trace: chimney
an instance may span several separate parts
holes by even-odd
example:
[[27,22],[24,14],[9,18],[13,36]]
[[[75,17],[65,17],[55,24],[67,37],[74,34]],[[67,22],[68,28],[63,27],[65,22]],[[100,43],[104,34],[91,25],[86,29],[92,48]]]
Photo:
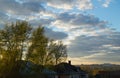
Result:
[[69,64],[71,65],[71,60],[69,60],[68,63]]

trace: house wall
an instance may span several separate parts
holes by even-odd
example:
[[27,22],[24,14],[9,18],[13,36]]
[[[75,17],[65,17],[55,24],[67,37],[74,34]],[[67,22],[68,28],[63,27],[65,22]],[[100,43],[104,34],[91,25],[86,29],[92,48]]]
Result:
[[58,74],[57,76],[56,74],[54,78],[58,78]]
[[85,75],[81,74],[83,75],[79,75],[79,78],[88,78],[88,74],[83,74]]
[[79,74],[74,74],[70,75],[59,75],[59,77],[57,78],[80,78]]
[[58,78],[88,78],[88,76],[86,75],[74,74],[70,75],[59,75]]
[[58,75],[48,75],[48,78],[58,78]]
[[59,75],[59,77],[57,78],[71,78],[71,76],[69,75]]
[[79,75],[80,74],[75,74],[70,76],[72,77],[70,78],[80,78]]

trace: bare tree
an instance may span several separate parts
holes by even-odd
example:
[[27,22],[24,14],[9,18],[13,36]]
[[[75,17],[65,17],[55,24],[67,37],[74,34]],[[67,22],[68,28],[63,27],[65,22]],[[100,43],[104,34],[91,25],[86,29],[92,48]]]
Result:
[[55,64],[57,64],[61,62],[64,62],[66,60],[67,56],[67,49],[66,45],[63,44],[62,41],[57,41],[59,42],[52,41],[50,45],[51,49],[50,47],[51,50],[50,50],[53,54],[54,56]]

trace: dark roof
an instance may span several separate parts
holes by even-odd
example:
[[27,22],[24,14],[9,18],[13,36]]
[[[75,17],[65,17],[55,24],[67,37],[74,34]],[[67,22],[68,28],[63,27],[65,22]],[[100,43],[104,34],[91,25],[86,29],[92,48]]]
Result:
[[46,68],[44,69],[43,69],[42,73],[45,74],[52,74],[50,75],[58,74],[54,71],[50,70]]
[[86,74],[86,72],[84,72],[84,71],[79,68],[81,67],[77,67],[73,65],[71,65],[67,63],[61,63],[55,66],[55,71],[59,74],[76,74],[81,73],[82,74]]

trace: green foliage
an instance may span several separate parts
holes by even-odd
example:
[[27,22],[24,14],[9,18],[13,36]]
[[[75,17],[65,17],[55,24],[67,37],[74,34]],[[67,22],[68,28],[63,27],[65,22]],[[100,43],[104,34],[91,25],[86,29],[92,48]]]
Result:
[[26,40],[28,40],[30,35],[31,29],[30,24],[29,26],[28,22],[24,21],[20,22],[20,21],[15,22],[17,23],[6,24],[6,25],[3,30],[2,28],[0,31],[0,54],[2,58],[1,59],[1,66],[2,64],[1,68],[1,72],[7,73],[11,73],[13,70],[16,64],[17,59],[18,60],[22,60],[23,56],[24,42],[25,44]]
[[[18,63],[17,63],[18,61],[23,59],[27,61],[32,61],[34,64],[47,66],[57,64],[63,61],[67,58],[66,46],[60,41],[57,42],[53,40],[49,40],[44,34],[44,27],[39,26],[38,28],[33,29],[29,23],[25,21],[17,21],[16,23],[6,24],[6,26],[2,29],[0,31],[0,77],[2,74],[2,77],[9,75],[16,72],[15,69],[16,66],[18,70],[19,71],[24,66],[26,66]],[[35,68],[35,70],[38,69],[40,68]]]
[[31,45],[29,48],[28,55],[28,59],[36,64],[45,65],[53,65],[61,62],[66,60],[67,56],[66,47],[67,46],[63,45],[62,41],[55,42],[54,40],[49,40],[44,34],[44,28],[42,27],[38,27],[38,28],[34,30],[32,34]]
[[28,55],[28,59],[35,63],[35,64],[39,64],[44,65],[44,62],[46,53],[46,49],[48,42],[48,38],[44,36],[44,28],[43,27],[39,27],[33,31],[31,41],[31,46],[29,48]]

